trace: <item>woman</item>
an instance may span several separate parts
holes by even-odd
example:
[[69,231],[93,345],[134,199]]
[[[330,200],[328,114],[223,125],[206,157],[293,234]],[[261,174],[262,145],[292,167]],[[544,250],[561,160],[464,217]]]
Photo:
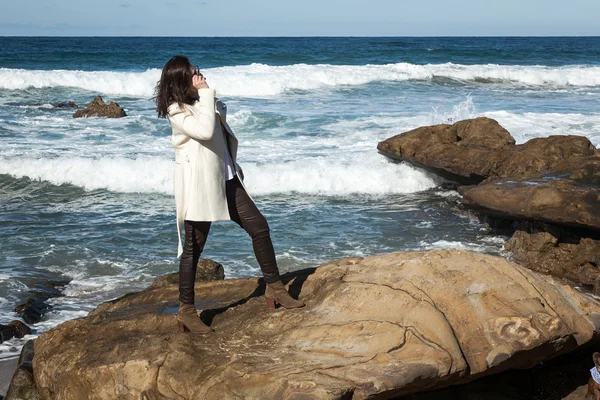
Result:
[[[291,297],[281,282],[267,222],[247,193],[242,183],[243,173],[236,161],[238,141],[226,121],[226,105],[215,97],[215,91],[209,87],[203,75],[183,56],[174,56],[164,66],[160,80],[156,87],[156,101],[158,116],[167,118],[172,128],[171,142],[175,149],[176,161],[174,176],[174,183],[179,237],[178,254],[180,258],[179,271],[179,295],[180,305],[177,318],[180,331],[190,331],[194,333],[207,333],[213,330],[201,322],[194,305],[194,285],[197,263],[205,245],[212,221],[233,220],[251,236],[255,254],[267,285],[265,295],[268,307],[274,308],[276,302],[286,308],[303,307],[304,303]],[[186,232],[182,247],[181,228]]]

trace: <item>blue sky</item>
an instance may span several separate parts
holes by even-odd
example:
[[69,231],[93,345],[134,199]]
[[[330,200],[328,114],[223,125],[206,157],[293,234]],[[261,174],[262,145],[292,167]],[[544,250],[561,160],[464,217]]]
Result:
[[544,1],[518,0],[489,1],[479,0],[367,0],[227,0],[104,0],[100,1],[72,0],[34,0],[20,1],[0,0],[0,35],[51,36],[57,35],[138,36],[440,36],[555,35],[589,35],[600,36],[600,0],[548,0]]

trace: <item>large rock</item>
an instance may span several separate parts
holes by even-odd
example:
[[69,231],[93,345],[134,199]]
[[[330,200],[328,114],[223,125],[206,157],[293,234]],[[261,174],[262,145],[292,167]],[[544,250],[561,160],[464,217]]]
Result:
[[93,100],[82,110],[78,110],[73,114],[73,118],[92,117],[119,118],[127,116],[123,108],[118,105],[118,103],[111,101],[108,105],[104,102],[101,96],[98,96]]
[[177,284],[155,287],[113,303],[104,303],[87,317],[69,321],[41,335],[35,342],[34,375],[43,398],[60,400],[132,398],[191,399],[343,399],[386,398],[464,382],[511,368],[528,368],[543,360],[574,350],[580,346],[598,343],[597,333],[600,326],[600,303],[547,276],[537,274],[501,258],[462,251],[432,251],[428,252],[404,252],[360,259],[345,259],[291,275],[290,291],[308,304],[305,308],[294,310],[267,310],[263,297],[264,285],[257,278],[207,282],[196,285],[197,307],[203,309],[202,318],[216,330],[214,334],[198,337],[176,332]]
[[562,225],[595,230],[600,230],[600,158],[594,158],[587,159],[581,166],[565,171],[560,171],[527,178],[517,177],[489,179],[476,186],[471,186],[460,190],[463,197],[462,203],[466,206],[489,215],[511,220],[524,219],[542,221]]
[[377,147],[382,154],[397,160],[405,161],[462,184],[476,184],[487,178],[494,177],[520,176],[567,168],[577,160],[596,155],[596,149],[587,138],[579,136],[554,136],[533,139],[521,145],[515,145],[515,141],[509,133],[494,120],[482,117],[458,122],[452,125],[445,124],[422,127],[395,136],[379,143]]
[[513,261],[535,271],[556,276],[590,289],[596,294],[600,294],[600,234],[595,238],[583,237],[576,233],[566,229],[548,224],[536,223],[520,224],[521,226],[505,244],[505,248],[510,251]]

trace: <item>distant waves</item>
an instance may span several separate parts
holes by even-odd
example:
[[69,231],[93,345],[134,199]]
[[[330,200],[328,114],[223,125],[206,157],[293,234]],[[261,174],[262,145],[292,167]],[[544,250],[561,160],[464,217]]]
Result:
[[[540,88],[573,86],[580,87],[591,87],[600,86],[600,67],[579,65],[556,67],[485,64],[479,65],[463,65],[450,63],[421,65],[406,63],[349,66],[321,64],[317,65],[299,64],[284,66],[271,66],[263,64],[255,64],[214,68],[205,70],[210,83],[221,95],[245,97],[275,96],[289,91],[363,85],[374,82],[424,80],[435,82],[435,78],[444,78],[459,82],[467,82],[483,84],[494,83],[531,86]],[[31,70],[0,68],[0,89],[16,90],[29,88],[74,87],[95,92],[127,96],[152,97],[156,82],[160,79],[160,69],[150,69],[144,72],[45,70]]]

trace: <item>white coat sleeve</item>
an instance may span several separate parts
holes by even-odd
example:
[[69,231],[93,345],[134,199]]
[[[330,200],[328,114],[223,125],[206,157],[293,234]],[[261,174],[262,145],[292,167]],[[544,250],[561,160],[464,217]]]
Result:
[[180,109],[175,102],[168,116],[168,120],[172,126],[186,135],[198,140],[210,140],[213,135],[215,127],[215,110],[214,106],[215,96],[215,89],[203,88],[198,90],[199,100],[192,107],[192,112]]

